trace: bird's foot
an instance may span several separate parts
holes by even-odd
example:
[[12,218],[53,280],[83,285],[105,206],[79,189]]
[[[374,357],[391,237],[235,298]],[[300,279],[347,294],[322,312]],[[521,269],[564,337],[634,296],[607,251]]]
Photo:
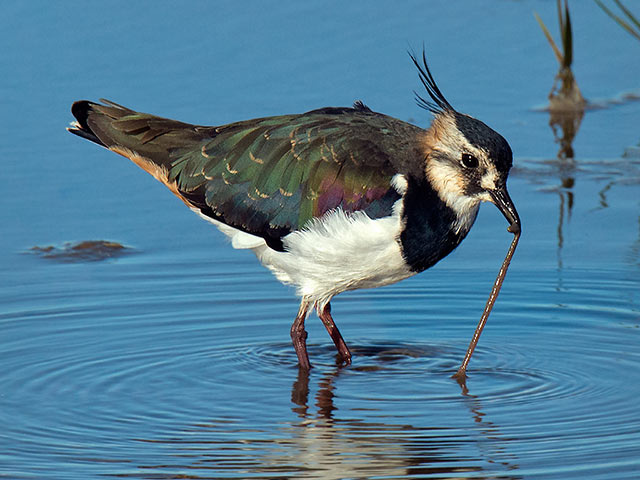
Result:
[[466,369],[460,368],[455,374],[450,377],[456,380],[462,390],[462,395],[467,395],[468,393],[468,389],[466,383],[467,377],[466,373]]

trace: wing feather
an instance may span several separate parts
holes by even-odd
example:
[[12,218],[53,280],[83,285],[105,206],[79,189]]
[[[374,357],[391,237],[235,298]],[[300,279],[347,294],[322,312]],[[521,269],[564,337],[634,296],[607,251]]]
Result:
[[218,127],[201,127],[133,111],[108,101],[104,105],[82,101],[71,108],[79,123],[71,131],[131,158],[165,184],[189,205],[218,221],[251,234],[263,237],[272,248],[281,249],[283,236],[332,210],[340,208],[347,212],[363,211],[375,219],[391,214],[393,205],[401,195],[393,188],[391,180],[396,173],[412,174],[411,169],[421,165],[421,140],[424,130],[396,119],[364,109],[330,107],[298,115],[289,115],[251,120]]
[[383,115],[351,109],[325,109],[305,114],[258,119],[217,128],[215,135],[196,146],[176,152],[172,161],[169,176],[177,182],[178,190],[193,193],[206,184],[204,198],[199,202],[205,204],[215,218],[231,226],[265,237],[279,237],[295,229],[303,228],[312,218],[321,216],[332,209],[341,208],[347,212],[364,211],[375,218],[390,214],[393,203],[400,197],[391,184],[391,179],[398,169],[393,161],[394,155],[407,156],[416,154],[420,129]]

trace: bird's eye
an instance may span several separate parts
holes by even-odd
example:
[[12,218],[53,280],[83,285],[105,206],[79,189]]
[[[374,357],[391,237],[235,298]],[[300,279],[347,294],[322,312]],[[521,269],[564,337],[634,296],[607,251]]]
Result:
[[474,168],[478,167],[479,163],[478,159],[473,155],[468,153],[462,153],[461,160],[462,165],[466,168]]

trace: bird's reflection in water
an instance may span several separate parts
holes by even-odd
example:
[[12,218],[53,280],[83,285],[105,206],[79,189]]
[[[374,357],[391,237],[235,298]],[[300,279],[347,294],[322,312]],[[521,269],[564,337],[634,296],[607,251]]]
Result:
[[[434,373],[421,385],[422,376],[402,368],[402,359],[412,362],[440,352],[410,347],[378,345],[354,349],[363,365],[361,369],[326,363],[311,370],[298,369],[291,379],[291,414],[284,420],[278,409],[280,398],[272,405],[268,396],[251,399],[252,409],[245,418],[223,417],[199,421],[146,438],[138,438],[139,442],[163,445],[163,458],[152,464],[138,464],[137,470],[119,476],[145,478],[191,478],[319,479],[368,478],[374,477],[397,478],[519,479],[519,465],[514,454],[510,452],[512,442],[519,442],[517,436],[505,435],[497,424],[490,420],[483,403],[495,406],[504,399],[499,395],[488,396],[485,403],[480,395],[470,394],[465,385],[461,396],[448,372]],[[376,380],[391,386],[397,374],[402,380],[395,391],[380,390]]]
[[[316,397],[316,405],[318,408],[318,418],[329,420],[333,418],[333,413],[336,408],[333,401],[334,395],[334,381],[340,373],[343,367],[339,364],[333,371],[323,376],[319,383],[319,388]],[[295,406],[291,409],[302,418],[305,419],[310,415],[308,403],[310,371],[299,367],[297,378],[293,384],[291,398]]]
[[[323,373],[316,385],[310,386],[310,372],[300,368],[291,389],[292,410],[300,419],[299,424],[291,426],[292,441],[297,447],[301,461],[313,474],[306,478],[359,478],[372,475],[409,478],[429,478],[455,474],[456,478],[494,478],[496,466],[500,466],[500,478],[516,480],[518,466],[506,451],[506,440],[502,441],[498,426],[488,420],[483,410],[480,398],[470,394],[463,381],[461,385],[463,395],[460,404],[466,408],[475,427],[462,429],[446,428],[440,424],[429,427],[404,424],[387,423],[382,411],[379,416],[380,421],[374,422],[354,418],[354,410],[347,416],[338,417],[334,400],[339,398],[339,379],[349,367],[338,366]],[[483,475],[487,465],[491,465],[491,474]],[[376,408],[363,406],[363,411]],[[313,399],[308,399],[314,389]]]

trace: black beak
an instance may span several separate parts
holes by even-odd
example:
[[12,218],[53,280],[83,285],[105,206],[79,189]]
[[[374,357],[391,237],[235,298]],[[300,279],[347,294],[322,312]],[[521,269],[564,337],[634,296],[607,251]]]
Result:
[[490,190],[489,193],[494,203],[499,209],[508,221],[510,225],[507,230],[512,233],[515,234],[519,233],[521,229],[520,219],[514,204],[509,195],[505,186],[496,190]]

